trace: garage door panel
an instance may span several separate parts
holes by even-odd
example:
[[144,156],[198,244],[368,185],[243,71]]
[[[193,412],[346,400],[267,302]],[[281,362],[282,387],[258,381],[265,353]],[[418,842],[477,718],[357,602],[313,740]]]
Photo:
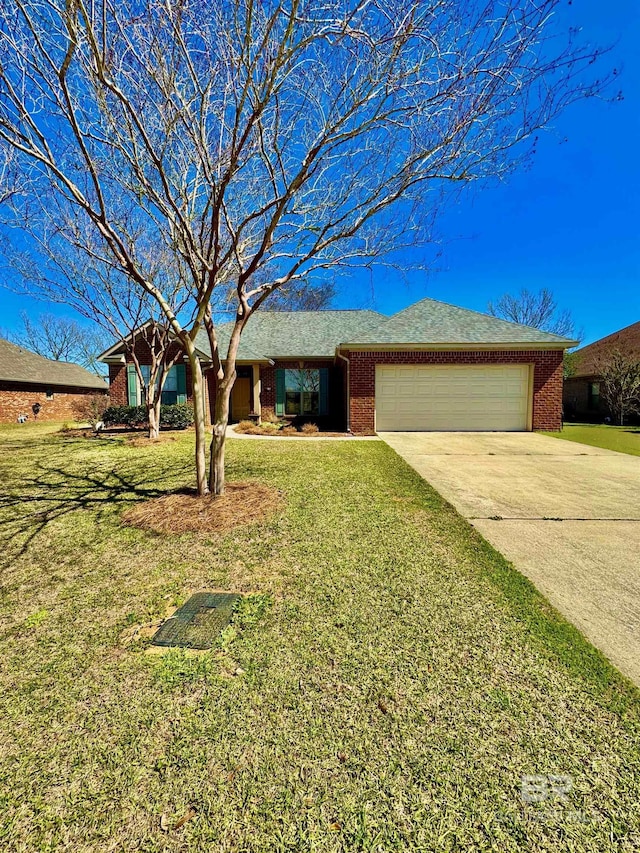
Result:
[[397,366],[381,365],[376,367],[376,428],[381,431],[418,430],[526,430],[529,410],[529,365],[494,366],[490,365],[456,366],[401,365]]

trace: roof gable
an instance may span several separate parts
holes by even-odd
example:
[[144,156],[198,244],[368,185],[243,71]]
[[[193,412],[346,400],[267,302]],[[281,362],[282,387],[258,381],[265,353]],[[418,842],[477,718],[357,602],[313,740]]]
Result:
[[438,344],[448,345],[455,344],[476,345],[497,344],[545,344],[568,347],[575,345],[575,341],[488,315],[428,298],[425,298],[383,321],[364,335],[352,338],[342,343],[354,345],[359,344],[433,345]]
[[[146,330],[154,324],[155,320],[148,320],[123,338],[116,341],[114,344],[97,356],[97,360],[105,364],[114,363],[124,363],[128,351],[132,348],[132,344],[137,337],[141,336],[143,343],[148,342],[150,335],[147,337]],[[197,348],[198,356],[205,360],[208,350],[208,345],[204,351]],[[177,341],[175,334],[170,333],[171,341]],[[203,339],[206,340],[206,334]]]
[[103,392],[108,390],[107,383],[95,374],[79,365],[74,363],[51,360],[4,340],[0,338],[0,381],[15,382],[26,384],[57,387],[62,386],[88,388]]

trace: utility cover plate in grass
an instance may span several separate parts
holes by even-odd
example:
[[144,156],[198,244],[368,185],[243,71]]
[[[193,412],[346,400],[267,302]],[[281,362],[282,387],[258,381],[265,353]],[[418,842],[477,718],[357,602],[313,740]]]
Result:
[[177,647],[202,650],[209,649],[214,645],[221,630],[229,624],[236,602],[241,599],[241,595],[230,593],[196,593],[169,618],[161,626],[152,639],[152,646]]

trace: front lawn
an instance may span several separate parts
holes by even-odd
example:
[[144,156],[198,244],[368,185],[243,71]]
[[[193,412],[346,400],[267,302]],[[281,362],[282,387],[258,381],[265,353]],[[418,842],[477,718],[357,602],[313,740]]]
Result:
[[[432,490],[382,442],[283,442],[230,440],[228,475],[278,487],[284,498],[267,519],[221,537],[191,534],[169,537],[120,525],[125,508],[191,481],[191,437],[135,448],[117,439],[88,440],[10,428],[0,430],[0,529],[2,533],[2,666],[0,670],[0,849],[20,853],[36,851],[244,851],[634,851],[640,847],[640,695]],[[201,587],[258,593],[210,654],[148,654],[145,639],[125,644],[133,626],[155,619]]]
[[549,432],[544,434],[559,438],[629,454],[640,456],[640,426],[627,426],[623,427],[600,424],[565,424],[561,432]]

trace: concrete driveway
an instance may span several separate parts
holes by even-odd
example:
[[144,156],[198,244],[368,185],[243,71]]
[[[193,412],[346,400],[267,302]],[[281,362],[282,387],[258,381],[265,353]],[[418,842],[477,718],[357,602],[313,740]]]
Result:
[[531,433],[384,433],[380,436],[463,515],[501,552],[626,675],[640,685],[640,458]]

